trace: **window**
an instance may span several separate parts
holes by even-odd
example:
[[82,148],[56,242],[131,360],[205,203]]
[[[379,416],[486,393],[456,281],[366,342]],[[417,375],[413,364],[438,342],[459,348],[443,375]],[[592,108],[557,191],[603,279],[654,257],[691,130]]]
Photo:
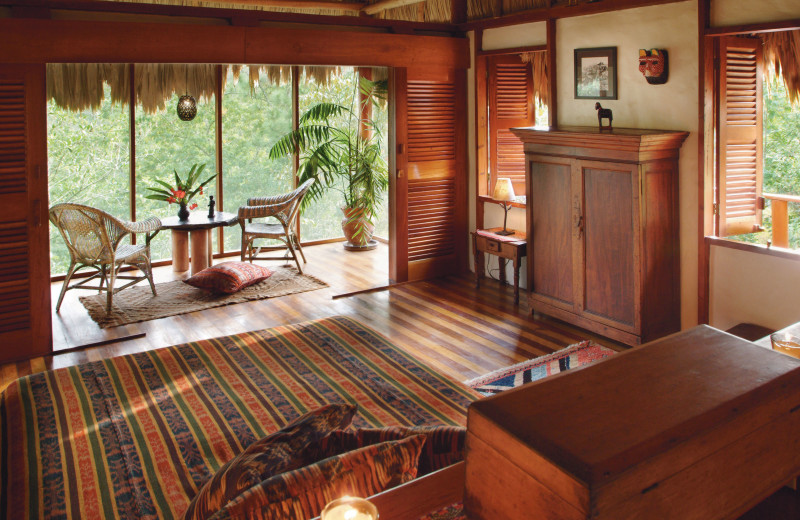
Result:
[[[483,56],[479,56],[478,65],[486,71],[485,96],[479,87],[477,96],[478,110],[486,119],[479,129],[479,168],[488,173],[480,176],[479,195],[491,195],[497,178],[511,178],[517,197],[526,194],[525,160],[523,144],[509,129],[516,127],[524,127],[547,123],[547,85],[546,52],[541,51],[504,54],[500,51],[487,51]],[[485,156],[480,153],[481,147],[485,150]]]
[[[800,140],[800,107],[794,108],[790,101],[793,89],[779,75],[781,68],[766,64],[781,60],[774,55],[783,45],[774,41],[793,37],[791,31],[754,37],[725,37],[720,40],[720,82],[718,90],[719,116],[718,130],[719,138],[717,154],[718,164],[715,188],[715,223],[717,236],[793,249],[800,247],[800,161],[795,151]],[[771,59],[765,59],[765,54],[772,54]]]
[[[223,124],[222,134],[223,138],[222,154],[223,168],[224,211],[235,213],[238,207],[245,205],[247,199],[254,196],[270,196],[288,192],[294,189],[292,160],[286,157],[274,161],[269,159],[269,150],[280,137],[292,130],[292,81],[278,82],[269,81],[265,74],[254,67],[243,66],[239,72],[238,81],[234,81],[233,70],[229,69],[222,100]],[[239,251],[241,244],[241,229],[237,226],[223,229],[225,251]],[[250,74],[258,78],[251,91]]]
[[[250,197],[275,195],[292,191],[295,183],[293,161],[289,158],[269,159],[269,149],[293,127],[291,70],[303,70],[298,99],[301,112],[322,100],[347,105],[358,102],[355,89],[356,69],[349,67],[312,67],[187,64],[48,64],[48,146],[50,203],[75,202],[97,207],[125,220],[142,220],[151,216],[162,218],[177,215],[177,206],[146,198],[158,180],[171,181],[173,169],[184,177],[193,164],[206,164],[204,178],[217,170],[217,160],[222,160],[222,171],[203,193],[216,195],[219,209],[234,213]],[[341,193],[333,189],[304,213],[301,223],[302,241],[342,239]],[[57,229],[51,226],[51,276],[65,273],[69,263],[69,252]],[[192,92],[198,104],[197,116],[189,122],[180,120],[174,111],[180,94]],[[170,233],[161,231],[150,244],[154,262],[171,258]],[[224,236],[223,252],[230,254],[240,249],[240,232],[237,225],[212,234],[214,242]],[[385,151],[388,119],[386,107],[375,107],[373,114]],[[388,193],[384,193],[384,202],[375,231],[377,236],[388,236]],[[135,85],[135,119],[130,121],[130,85]],[[217,146],[217,110],[221,110],[221,146]],[[198,196],[199,211],[206,211],[208,198]],[[216,93],[218,88],[222,91],[219,108]],[[213,251],[220,251],[218,242]]]
[[[109,85],[105,84],[103,100],[97,107],[76,111],[62,109],[52,100],[47,103],[49,205],[67,202],[78,202],[96,207],[121,218],[130,219],[130,183],[129,178],[130,160],[129,111],[127,105],[112,104]],[[50,226],[51,273],[65,273],[69,265],[69,251],[57,228]]]

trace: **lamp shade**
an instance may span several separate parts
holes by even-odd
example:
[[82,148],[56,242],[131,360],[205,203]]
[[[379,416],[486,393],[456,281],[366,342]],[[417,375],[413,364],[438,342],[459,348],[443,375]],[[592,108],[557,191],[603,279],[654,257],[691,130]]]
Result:
[[177,107],[177,113],[180,119],[184,121],[191,121],[197,115],[197,106],[195,98],[187,94],[180,97]]
[[499,201],[512,201],[515,199],[515,195],[512,183],[509,178],[498,178],[496,182],[492,198]]

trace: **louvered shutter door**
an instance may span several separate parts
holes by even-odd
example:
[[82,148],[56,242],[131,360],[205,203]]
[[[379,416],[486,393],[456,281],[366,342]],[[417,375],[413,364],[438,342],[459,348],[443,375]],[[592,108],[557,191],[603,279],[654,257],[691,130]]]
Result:
[[408,276],[410,280],[421,279],[455,271],[464,256],[466,245],[465,180],[466,172],[463,166],[463,135],[465,127],[464,107],[459,107],[459,100],[463,101],[463,82],[459,82],[457,71],[419,73],[409,70],[406,88],[407,130],[407,226],[408,240],[407,244]]
[[48,354],[51,349],[51,332],[49,278],[49,251],[47,217],[46,164],[46,123],[43,66],[15,66],[0,66],[0,362],[24,359]]
[[718,202],[717,227],[719,237],[753,232],[760,230],[762,213],[760,201],[762,193],[763,165],[762,156],[762,52],[760,39],[728,37],[721,40],[720,76],[722,85],[720,86],[719,159],[717,190]]
[[[510,177],[516,194],[521,195],[525,193],[525,156],[522,142],[508,128],[531,126],[535,124],[535,112],[533,94],[533,81],[530,63],[523,63],[518,55],[500,55],[491,57],[489,61],[489,86],[490,166],[493,179]],[[491,194],[493,185],[488,188]]]

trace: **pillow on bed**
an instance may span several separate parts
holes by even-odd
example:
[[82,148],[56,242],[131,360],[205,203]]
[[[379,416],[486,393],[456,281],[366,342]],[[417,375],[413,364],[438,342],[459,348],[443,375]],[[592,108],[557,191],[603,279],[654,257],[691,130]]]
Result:
[[415,435],[424,434],[427,438],[421,450],[418,468],[418,476],[422,476],[456,463],[464,459],[466,428],[454,426],[437,425],[431,426],[368,428],[344,431],[340,430],[333,431],[319,442],[316,448],[317,452],[314,456],[320,459],[386,441],[402,439]]
[[230,294],[266,279],[273,274],[269,269],[252,263],[233,261],[227,261],[207,268],[187,279],[185,283],[198,288],[220,293]]
[[357,405],[345,404],[330,404],[305,414],[278,431],[253,443],[243,452],[226,463],[203,486],[193,499],[184,515],[184,520],[196,520],[208,518],[230,501],[253,486],[277,474],[302,467],[319,459],[310,459],[311,454],[304,448],[314,444],[332,431],[349,426],[357,409]]
[[426,436],[416,435],[405,439],[380,443],[325,459],[308,466],[274,476],[242,493],[213,516],[210,520],[227,520],[247,518],[306,519],[318,516],[327,503],[344,495],[357,496],[370,496],[409,481],[416,477],[418,458]]

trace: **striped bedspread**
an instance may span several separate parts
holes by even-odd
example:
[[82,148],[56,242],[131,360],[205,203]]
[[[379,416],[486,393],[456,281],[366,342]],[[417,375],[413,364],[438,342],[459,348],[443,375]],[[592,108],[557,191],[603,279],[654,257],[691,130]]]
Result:
[[359,322],[345,317],[334,317],[305,323],[212,339],[35,374],[12,383],[0,398],[1,437],[0,442],[0,511],[10,518],[179,518],[203,483],[223,464],[254,441],[273,432],[304,412],[330,402],[353,402],[359,404],[356,426],[443,424],[464,425],[467,405],[480,395],[428,369]]

